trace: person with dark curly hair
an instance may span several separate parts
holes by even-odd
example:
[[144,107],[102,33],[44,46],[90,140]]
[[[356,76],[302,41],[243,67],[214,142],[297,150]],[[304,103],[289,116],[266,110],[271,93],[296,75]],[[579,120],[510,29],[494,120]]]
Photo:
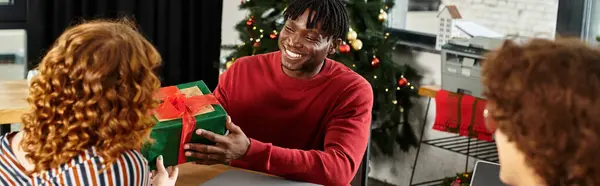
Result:
[[369,141],[370,124],[372,120],[373,94],[372,87],[367,80],[343,64],[326,57],[335,53],[349,31],[349,19],[344,0],[291,0],[283,13],[284,24],[279,33],[278,45],[280,50],[274,52],[238,58],[230,68],[219,77],[219,82],[214,92],[215,96],[231,117],[231,121],[225,124],[229,130],[229,135],[220,135],[204,130],[197,130],[196,134],[212,140],[217,145],[209,145],[189,143],[184,146],[186,156],[197,158],[200,164],[212,164],[227,163],[235,167],[243,168],[270,174],[289,179],[331,186],[345,186],[350,184],[359,170]]
[[483,83],[486,89],[484,94],[488,100],[487,109],[484,113],[488,129],[494,130],[499,154],[501,180],[508,185],[523,186],[546,185],[574,185],[583,186],[600,185],[600,49],[589,46],[582,41],[571,39],[560,39],[553,41],[542,39],[534,39],[523,44],[510,41],[506,41],[501,48],[491,53],[483,64]]
[[37,67],[39,74],[31,80],[28,99],[31,109],[22,119],[22,131],[0,136],[0,185],[151,185],[174,185],[177,175],[177,169],[166,171],[159,156],[157,166],[159,171],[151,179],[147,161],[138,150],[150,139],[149,135],[155,122],[148,113],[157,104],[151,96],[160,86],[159,78],[152,71],[161,64],[161,57],[152,44],[136,31],[135,26],[129,21],[124,19],[117,21],[91,21],[69,28],[58,38]]

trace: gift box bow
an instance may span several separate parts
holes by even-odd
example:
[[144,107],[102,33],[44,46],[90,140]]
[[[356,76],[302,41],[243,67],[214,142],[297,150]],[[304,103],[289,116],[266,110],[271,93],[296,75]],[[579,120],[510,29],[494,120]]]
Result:
[[174,86],[160,88],[155,97],[161,101],[161,102],[154,112],[154,115],[159,122],[178,119],[182,119],[182,126],[180,144],[178,156],[178,164],[185,163],[186,159],[184,155],[184,150],[183,146],[191,140],[191,136],[196,127],[196,120],[194,116],[214,111],[213,104],[219,104],[213,94],[209,94],[203,95],[198,87],[193,87],[182,89],[181,90]]

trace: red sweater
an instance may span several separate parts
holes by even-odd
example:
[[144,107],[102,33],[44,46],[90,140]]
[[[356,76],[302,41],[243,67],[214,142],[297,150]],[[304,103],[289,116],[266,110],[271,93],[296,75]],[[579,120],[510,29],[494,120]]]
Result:
[[315,77],[308,79],[296,79],[286,75],[282,72],[280,51],[238,59],[220,78],[219,84],[215,91],[215,95],[231,117],[233,122],[240,127],[250,139],[251,143],[246,155],[242,159],[231,162],[232,166],[249,169],[283,177],[288,179],[305,181],[326,185],[349,185],[361,163],[368,141],[373,101],[372,88],[366,80],[339,62],[327,59],[321,72]]

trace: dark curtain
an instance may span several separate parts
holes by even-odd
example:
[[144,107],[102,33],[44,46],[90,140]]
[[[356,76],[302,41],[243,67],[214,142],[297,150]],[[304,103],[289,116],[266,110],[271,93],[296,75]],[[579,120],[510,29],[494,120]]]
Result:
[[216,86],[218,79],[218,66],[220,53],[222,10],[223,0],[28,0],[27,28],[28,27],[27,41],[29,68],[37,66],[46,51],[60,34],[69,26],[85,20],[97,18],[115,18],[126,17],[133,18],[139,26],[143,35],[155,45],[163,57],[163,64],[159,72],[164,85],[170,85],[199,80],[204,80],[211,90]]

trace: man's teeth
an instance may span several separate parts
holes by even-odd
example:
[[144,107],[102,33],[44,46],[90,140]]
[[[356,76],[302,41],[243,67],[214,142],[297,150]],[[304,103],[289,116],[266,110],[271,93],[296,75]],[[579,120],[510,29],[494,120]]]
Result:
[[294,53],[288,50],[286,50],[287,54],[292,57],[294,58],[298,58],[302,57],[302,55]]

